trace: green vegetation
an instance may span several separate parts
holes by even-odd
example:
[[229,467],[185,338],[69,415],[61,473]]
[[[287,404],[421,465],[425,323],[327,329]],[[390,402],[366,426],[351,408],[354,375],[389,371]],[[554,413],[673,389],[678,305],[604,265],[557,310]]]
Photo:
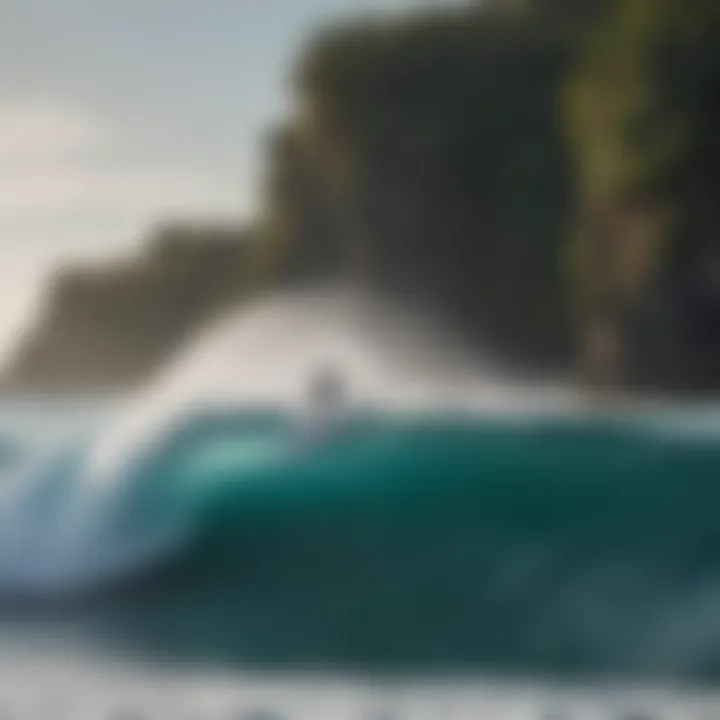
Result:
[[17,390],[62,391],[84,389],[113,389],[140,381],[164,361],[175,348],[216,312],[236,300],[243,285],[248,243],[248,232],[232,227],[179,225],[162,228],[155,234],[143,255],[100,268],[68,269],[58,274],[48,293],[45,312],[36,328],[22,342],[5,379],[5,387]]
[[616,350],[614,373],[603,380],[660,386],[706,386],[720,381],[717,364],[718,308],[717,293],[697,271],[709,261],[718,237],[717,195],[720,188],[720,156],[717,132],[720,116],[720,2],[713,0],[622,0],[616,4],[598,26],[566,84],[564,101],[568,141],[576,160],[576,232],[571,249],[579,335],[590,357],[598,346],[591,341],[603,330],[612,334]]
[[[325,33],[310,48],[300,68],[298,110],[289,131],[294,143],[293,170],[281,160],[276,166],[285,180],[283,202],[270,202],[270,215],[278,223],[273,248],[299,258],[308,247],[334,263],[334,271],[427,302],[507,362],[560,369],[577,364],[589,382],[686,388],[720,383],[720,301],[702,276],[717,242],[719,177],[720,36],[718,0],[494,0],[470,8],[416,12],[400,21],[341,27]],[[322,231],[306,233],[309,217]],[[292,183],[299,163],[302,183]],[[311,187],[312,203],[301,200]]]

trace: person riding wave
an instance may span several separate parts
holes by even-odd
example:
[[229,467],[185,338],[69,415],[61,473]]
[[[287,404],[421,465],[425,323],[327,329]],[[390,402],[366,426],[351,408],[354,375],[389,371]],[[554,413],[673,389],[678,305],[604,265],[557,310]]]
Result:
[[344,425],[347,418],[348,393],[345,378],[341,371],[331,366],[323,366],[315,371],[311,377],[307,387],[306,404],[306,411],[303,435],[315,440],[332,436]]

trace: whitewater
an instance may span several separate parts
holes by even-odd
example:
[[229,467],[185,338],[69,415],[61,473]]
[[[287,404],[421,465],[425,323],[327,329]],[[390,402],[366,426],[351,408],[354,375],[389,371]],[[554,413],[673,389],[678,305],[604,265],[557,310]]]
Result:
[[[656,401],[588,414],[578,393],[560,383],[521,383],[471,356],[443,325],[405,307],[347,291],[334,290],[271,298],[218,320],[132,397],[7,398],[0,402],[0,640],[54,642],[66,648],[202,673],[202,668],[241,668],[246,683],[251,672],[338,675],[325,685],[334,701],[351,687],[352,703],[333,717],[348,717],[378,691],[357,678],[383,677],[396,701],[412,705],[423,694],[407,678],[482,677],[484,684],[462,708],[489,702],[495,686],[511,717],[565,695],[575,703],[575,683],[638,683],[641,698],[665,697],[668,687],[713,688],[720,674],[720,483],[720,405],[682,407]],[[353,413],[349,431],[329,443],[298,444],[307,379],[319,363],[343,368],[351,391]],[[602,690],[583,690],[582,712],[608,704]]]

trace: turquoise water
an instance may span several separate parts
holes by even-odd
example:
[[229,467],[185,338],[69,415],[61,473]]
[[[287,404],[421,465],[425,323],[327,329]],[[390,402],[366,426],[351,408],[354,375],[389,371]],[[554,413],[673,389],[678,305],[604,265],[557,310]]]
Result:
[[720,671],[720,448],[714,426],[720,414],[681,412],[586,420],[548,415],[531,418],[380,414],[364,417],[333,443],[308,446],[296,443],[291,420],[278,410],[258,412],[189,414],[164,427],[140,455],[129,453],[108,483],[98,488],[89,481],[85,462],[93,447],[95,420],[42,455],[32,441],[32,422],[14,437],[19,446],[2,471],[8,493],[0,526],[0,616],[18,632],[55,633],[134,655],[186,663],[228,664],[246,667],[344,668],[375,672],[475,671],[560,678],[615,676],[714,682]]

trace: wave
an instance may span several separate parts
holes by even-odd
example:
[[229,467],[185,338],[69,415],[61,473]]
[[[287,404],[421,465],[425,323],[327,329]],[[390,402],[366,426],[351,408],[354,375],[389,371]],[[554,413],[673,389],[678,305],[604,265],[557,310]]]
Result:
[[485,417],[376,413],[358,419],[350,433],[333,444],[303,448],[292,441],[292,417],[277,410],[201,413],[176,424],[108,486],[88,483],[82,468],[91,446],[74,445],[40,463],[31,481],[6,497],[0,535],[0,590],[9,613],[32,606],[37,613],[60,607],[94,632],[139,651],[251,662],[297,662],[392,667],[477,665],[518,670],[642,673],[714,678],[720,668],[720,623],[715,608],[720,599],[719,446],[687,432],[669,433],[670,421],[652,424],[647,418]]
[[[351,296],[311,296],[277,299],[223,323],[190,348],[129,405],[108,403],[74,410],[67,404],[0,405],[0,507],[0,624],[29,622],[33,628],[59,624],[74,636],[173,659],[398,668],[470,666],[512,671],[643,674],[712,679],[720,678],[720,557],[719,408],[683,408],[646,404],[590,416],[577,413],[577,398],[569,389],[512,384],[486,367],[480,374],[455,343],[426,323]],[[348,371],[353,392],[368,402],[332,441],[307,443],[298,436],[298,394],[312,368],[328,360]]]

